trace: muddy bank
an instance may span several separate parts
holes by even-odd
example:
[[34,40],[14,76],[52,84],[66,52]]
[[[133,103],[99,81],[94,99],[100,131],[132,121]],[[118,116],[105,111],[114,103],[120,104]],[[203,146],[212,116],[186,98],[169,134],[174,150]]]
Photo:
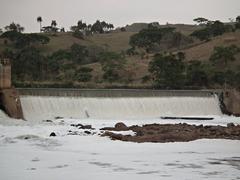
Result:
[[[113,140],[117,140],[142,143],[145,142],[165,143],[166,142],[186,142],[204,138],[211,139],[225,139],[240,140],[240,125],[235,125],[231,123],[226,127],[220,126],[215,126],[191,125],[183,123],[184,124],[149,124],[141,126],[133,126],[127,127],[122,123],[118,123],[113,127],[108,127],[100,129],[105,131],[101,136],[108,136]],[[136,136],[117,134],[110,131],[126,131],[131,130],[135,132]]]

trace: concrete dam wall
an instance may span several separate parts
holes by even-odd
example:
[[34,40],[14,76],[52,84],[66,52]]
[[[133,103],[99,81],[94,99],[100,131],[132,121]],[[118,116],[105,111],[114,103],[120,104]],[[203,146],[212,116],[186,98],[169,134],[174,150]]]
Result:
[[215,92],[207,91],[170,91],[148,90],[91,90],[83,89],[85,90],[75,89],[18,89],[20,96],[24,117],[26,119],[51,119],[56,117],[75,118],[113,119],[118,119],[120,120],[124,118],[130,119],[143,118],[157,118],[165,116],[179,117],[200,116],[218,116],[222,115],[219,103],[219,99]]

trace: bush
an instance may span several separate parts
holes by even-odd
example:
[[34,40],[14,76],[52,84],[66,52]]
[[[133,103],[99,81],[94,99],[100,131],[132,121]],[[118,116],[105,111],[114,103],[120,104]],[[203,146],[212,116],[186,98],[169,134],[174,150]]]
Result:
[[33,33],[34,34],[23,34],[19,32],[15,31],[7,31],[0,36],[3,38],[7,38],[14,43],[15,47],[21,49],[36,43],[45,44],[49,43],[50,39],[47,37],[46,36]]
[[71,56],[71,60],[72,58],[73,62],[78,63],[83,63],[86,59],[86,58],[88,55],[88,51],[86,47],[75,43],[71,46],[70,50]]
[[193,36],[201,40],[201,41],[204,40],[208,40],[212,37],[218,36],[221,35],[226,32],[233,31],[234,28],[229,26],[230,25],[223,25],[225,24],[219,21],[208,21],[206,25],[203,29],[197,30],[192,33],[191,36]]
[[188,63],[187,69],[186,80],[187,85],[194,86],[202,87],[203,86],[207,87],[208,85],[208,75],[204,67],[200,61],[194,61],[189,64]]
[[92,73],[93,69],[88,67],[81,67],[77,72],[77,80],[80,82],[89,82],[92,78],[91,71]]
[[120,54],[113,52],[103,52],[105,53],[101,53],[99,57],[101,65],[102,65],[102,70],[104,71],[103,78],[103,79],[107,80],[107,81],[112,83],[113,82],[119,81],[121,79],[120,72],[124,70],[125,61],[124,57]]
[[84,36],[82,32],[78,31],[74,31],[72,34],[72,36],[77,38],[80,39],[84,39]]
[[154,85],[156,87],[166,89],[172,89],[170,88],[177,89],[182,88],[185,82],[184,72],[185,68],[184,64],[182,61],[182,59],[175,55],[171,54],[156,54],[152,61],[149,64],[149,72],[150,72],[153,79]]

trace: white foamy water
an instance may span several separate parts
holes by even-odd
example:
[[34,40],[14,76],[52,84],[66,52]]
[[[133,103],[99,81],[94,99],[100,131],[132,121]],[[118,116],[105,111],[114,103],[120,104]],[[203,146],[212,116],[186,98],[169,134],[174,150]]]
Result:
[[64,97],[42,96],[21,96],[21,101],[24,115],[25,119],[40,119],[53,118],[58,116],[68,118],[85,118],[108,119],[145,118],[155,118],[163,116],[218,116],[222,115],[219,104],[218,96],[202,97],[133,97],[123,97],[119,98],[109,97]]

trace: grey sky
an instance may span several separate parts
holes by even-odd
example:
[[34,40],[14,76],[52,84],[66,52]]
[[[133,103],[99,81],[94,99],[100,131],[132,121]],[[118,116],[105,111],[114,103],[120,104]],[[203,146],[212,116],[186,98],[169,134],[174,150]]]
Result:
[[104,20],[112,23],[116,26],[121,26],[135,22],[150,22],[157,21],[164,25],[166,22],[173,23],[186,23],[191,24],[193,23],[192,19],[196,17],[205,17],[214,20],[228,21],[229,18],[234,18],[240,14],[240,0],[0,0],[0,28],[2,28],[11,22],[19,23],[24,26],[27,32],[34,32],[39,31],[39,25],[36,21],[37,16],[41,16],[43,19],[43,25],[50,25],[51,20],[56,20],[59,27],[64,27],[67,29],[81,19],[88,23],[92,23],[97,19]]

